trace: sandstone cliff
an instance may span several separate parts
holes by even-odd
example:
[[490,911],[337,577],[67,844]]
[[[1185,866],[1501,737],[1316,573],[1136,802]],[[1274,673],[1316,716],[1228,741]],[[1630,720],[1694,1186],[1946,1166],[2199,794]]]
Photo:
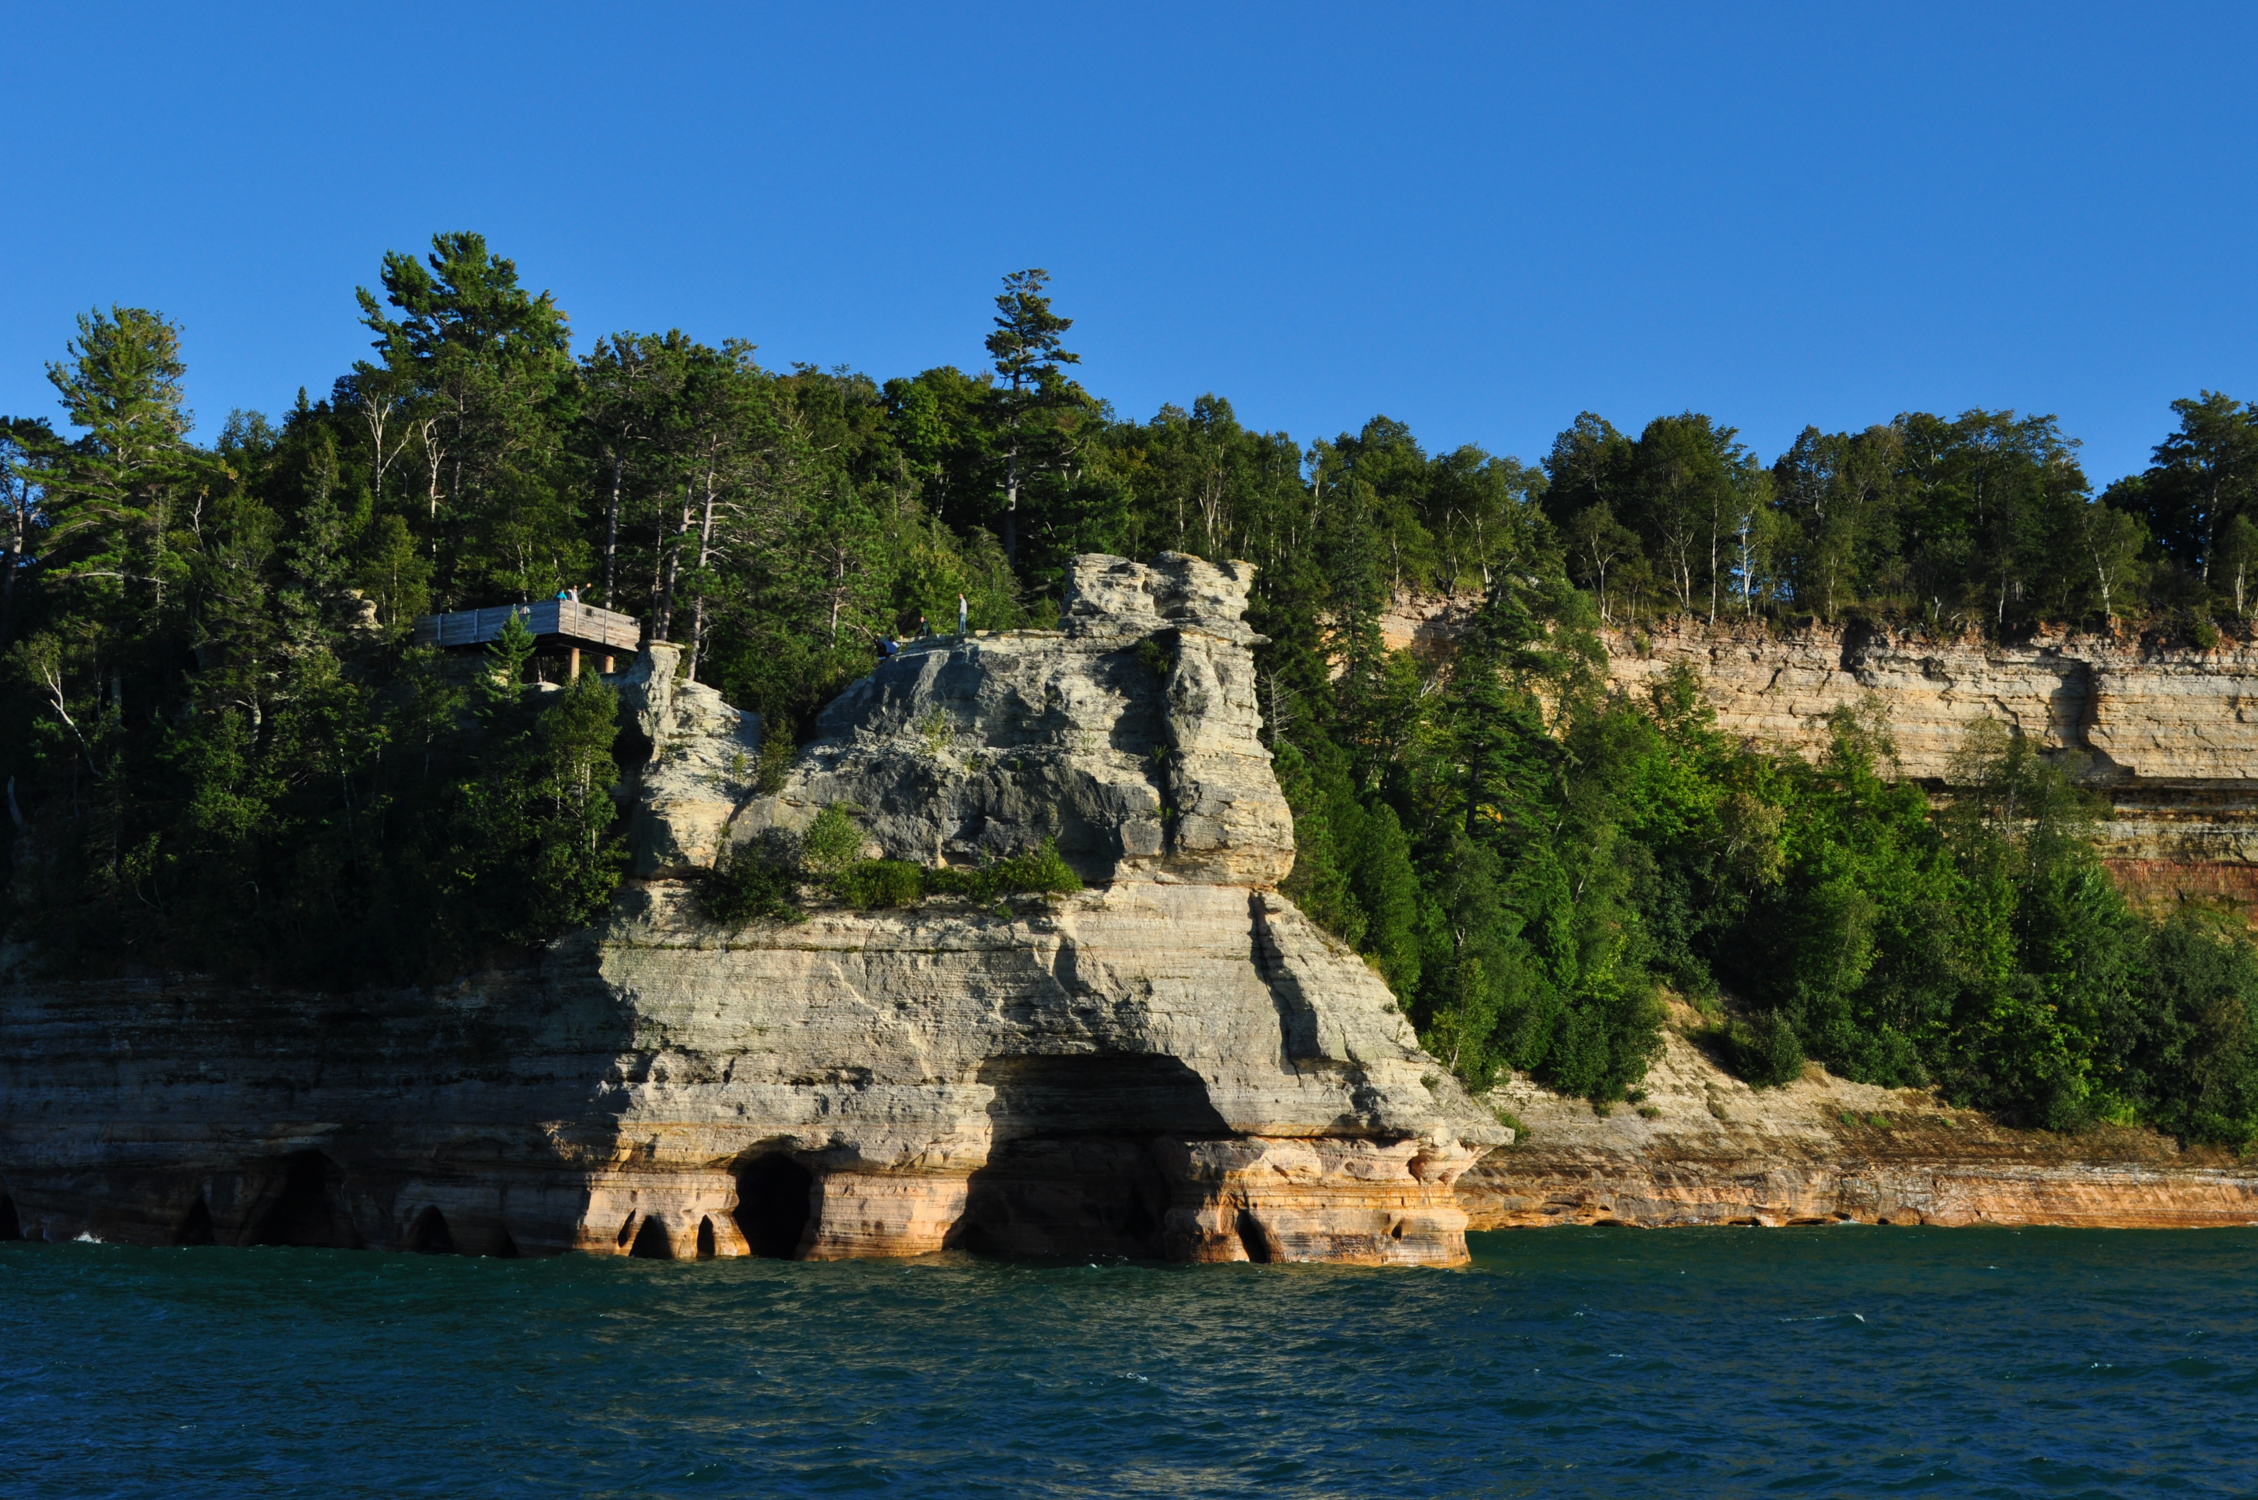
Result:
[[1606,1115],[1517,1079],[1492,1096],[1528,1128],[1513,1145],[1490,1154],[1461,1180],[1460,1193],[1477,1229],[1581,1222],[1641,1226],[1863,1223],[2117,1227],[2207,1227],[2258,1223],[2258,1169],[2222,1149],[2182,1151],[2152,1130],[2103,1126],[2075,1136],[2006,1129],[1917,1090],[1886,1090],[1833,1077],[1812,1063],[1804,1079],[1779,1089],[1755,1090],[1721,1070],[1681,1031],[1673,1028],[1636,1104],[1617,1105]]
[[[2069,760],[2082,780],[2111,799],[2114,817],[2100,828],[2103,855],[2130,896],[2153,909],[2187,901],[2238,911],[2258,922],[2258,644],[2228,640],[2209,650],[2164,646],[2127,637],[2050,632],[2013,644],[1885,630],[1865,625],[1816,626],[1786,631],[1756,625],[1708,627],[1684,620],[1645,632],[1605,632],[1611,679],[1626,690],[1641,690],[1677,663],[1698,671],[1723,731],[1760,744],[1812,755],[1825,741],[1824,717],[1836,708],[1878,703],[1896,742],[1903,774],[1943,786],[1970,721],[1984,715],[2011,726]],[[1471,600],[1412,595],[1394,600],[1380,623],[1390,649],[1445,651],[1470,619]]]
[[1872,699],[1882,707],[1906,775],[1943,784],[1972,719],[1989,715],[2069,758],[2081,778],[2111,798],[2115,817],[2100,828],[2103,854],[2132,895],[2153,905],[2194,899],[2258,913],[2258,646],[2228,642],[2211,651],[2160,647],[2112,637],[2055,634],[2012,645],[1898,635],[1858,625],[1789,633],[1685,626],[1647,636],[1609,635],[1610,672],[1624,686],[1642,687],[1679,662],[1699,671],[1723,730],[1763,744],[1812,753],[1823,743],[1825,714]]
[[[775,794],[759,794],[760,727],[703,686],[678,682],[671,651],[655,646],[621,681],[623,708],[649,758],[635,790],[634,873],[605,926],[559,943],[529,972],[476,977],[446,991],[336,997],[264,994],[199,983],[8,986],[0,996],[0,1232],[145,1242],[322,1243],[473,1251],[832,1256],[915,1254],[954,1245],[1009,1254],[1450,1264],[1465,1257],[1456,1177],[1508,1133],[1424,1055],[1382,981],[1271,888],[1291,863],[1291,821],[1259,741],[1243,607],[1249,572],[1170,555],[1150,566],[1094,556],[1073,564],[1061,630],[921,642],[835,703]],[[804,825],[831,802],[854,807],[875,854],[966,863],[1054,838],[1092,888],[978,909],[962,902],[723,930],[700,916],[693,885],[729,844]]]
[[[2258,1168],[2223,1151],[2181,1151],[2154,1131],[2105,1127],[2072,1137],[2005,1129],[1922,1094],[1854,1085],[1811,1066],[1805,1080],[1782,1090],[1750,1090],[1673,1029],[1640,1101],[1599,1117],[1584,1100],[1561,1099],[1519,1078],[1493,1098],[1530,1128],[1513,1146],[1490,1154],[1460,1181],[1475,1228],[1557,1223],[1773,1224],[1835,1221],[2183,1226],[2258,1223]],[[2115,816],[2099,828],[2104,856],[2129,895],[2154,909],[2190,901],[2258,917],[2258,647],[2230,642],[2208,652],[2097,636],[2044,635],[2016,644],[1934,639],[1855,626],[1778,631],[1683,624],[1648,634],[1607,633],[1612,681],[1639,692],[1679,663],[1697,671],[1722,731],[1761,745],[1814,755],[1826,741],[1825,715],[1836,708],[1878,706],[1898,747],[1901,772],[1949,790],[1953,759],[1972,720],[1983,715],[2020,729],[2112,801]],[[1464,627],[1466,600],[1399,599],[1381,622],[1391,648],[1443,651]]]

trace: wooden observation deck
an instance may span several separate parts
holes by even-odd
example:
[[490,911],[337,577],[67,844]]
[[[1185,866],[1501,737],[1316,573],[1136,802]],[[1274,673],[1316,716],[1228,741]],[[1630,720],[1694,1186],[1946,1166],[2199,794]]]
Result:
[[521,617],[534,636],[537,651],[545,655],[569,654],[572,675],[577,675],[582,650],[601,658],[601,672],[613,672],[615,655],[635,653],[640,643],[641,626],[634,617],[575,601],[555,600],[421,616],[414,621],[414,644],[451,649],[482,646],[498,639],[511,616]]

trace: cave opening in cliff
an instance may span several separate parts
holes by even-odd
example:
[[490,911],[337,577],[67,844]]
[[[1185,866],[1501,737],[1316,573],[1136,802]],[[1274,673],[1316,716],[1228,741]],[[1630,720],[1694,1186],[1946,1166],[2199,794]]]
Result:
[[362,1248],[364,1244],[344,1209],[342,1201],[343,1170],[318,1150],[296,1152],[281,1161],[281,1181],[249,1242],[261,1246]]
[[1251,1210],[1242,1209],[1236,1217],[1236,1232],[1248,1260],[1255,1263],[1272,1263],[1277,1257],[1269,1235]]
[[441,1210],[435,1205],[428,1205],[418,1215],[410,1228],[406,1248],[411,1252],[431,1254],[454,1254],[456,1249],[449,1227]]
[[754,1255],[766,1258],[794,1259],[799,1256],[813,1215],[814,1173],[785,1154],[773,1153],[755,1158],[738,1173],[738,1203],[735,1219]]
[[1002,1256],[1158,1258],[1166,1254],[1172,1172],[1154,1152],[1155,1140],[1227,1139],[1234,1133],[1210,1100],[1205,1079],[1178,1058],[1160,1054],[1100,1054],[994,1057],[981,1064],[975,1078],[991,1088],[992,1144],[988,1160],[968,1178],[965,1210],[949,1233],[949,1247]]
[[184,1247],[209,1246],[216,1244],[216,1232],[205,1196],[199,1195],[184,1216],[175,1234],[174,1244]]
[[630,1258],[674,1259],[671,1241],[662,1220],[655,1216],[645,1216],[629,1250]]
[[0,1241],[24,1240],[21,1222],[11,1196],[0,1192]]
[[697,1231],[695,1255],[697,1259],[709,1259],[716,1257],[716,1237],[712,1222],[710,1217],[702,1217]]

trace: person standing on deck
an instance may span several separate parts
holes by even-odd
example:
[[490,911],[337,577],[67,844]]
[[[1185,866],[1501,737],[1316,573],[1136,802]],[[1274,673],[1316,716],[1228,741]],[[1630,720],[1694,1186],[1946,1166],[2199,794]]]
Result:
[[967,634],[968,614],[968,603],[965,595],[960,592],[958,603],[959,637],[963,637]]

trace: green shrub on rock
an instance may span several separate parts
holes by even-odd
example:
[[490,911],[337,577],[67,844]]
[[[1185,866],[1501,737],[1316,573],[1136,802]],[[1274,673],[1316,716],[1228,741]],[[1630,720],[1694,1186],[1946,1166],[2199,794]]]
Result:
[[832,804],[823,808],[801,839],[798,848],[798,863],[803,873],[811,880],[828,882],[836,879],[861,858],[865,837],[845,804]]
[[1794,1025],[1779,1010],[1770,1010],[1750,1022],[1734,1022],[1727,1030],[1728,1050],[1737,1074],[1755,1087],[1780,1087],[1800,1077],[1806,1060]]
[[997,859],[971,869],[926,868],[908,860],[859,858],[865,836],[844,804],[825,806],[805,833],[796,838],[776,831],[724,854],[716,869],[699,886],[699,901],[710,919],[737,927],[758,919],[798,919],[800,901],[810,892],[855,909],[907,908],[934,896],[957,896],[983,906],[1013,895],[1073,893],[1084,885],[1047,837],[1036,850]]
[[910,861],[877,859],[860,861],[839,872],[831,881],[831,890],[844,903],[857,908],[881,908],[915,905],[924,895],[923,869]]
[[710,918],[734,929],[760,919],[798,919],[792,900],[794,852],[781,837],[775,837],[723,851],[714,872],[698,885],[698,901]]

